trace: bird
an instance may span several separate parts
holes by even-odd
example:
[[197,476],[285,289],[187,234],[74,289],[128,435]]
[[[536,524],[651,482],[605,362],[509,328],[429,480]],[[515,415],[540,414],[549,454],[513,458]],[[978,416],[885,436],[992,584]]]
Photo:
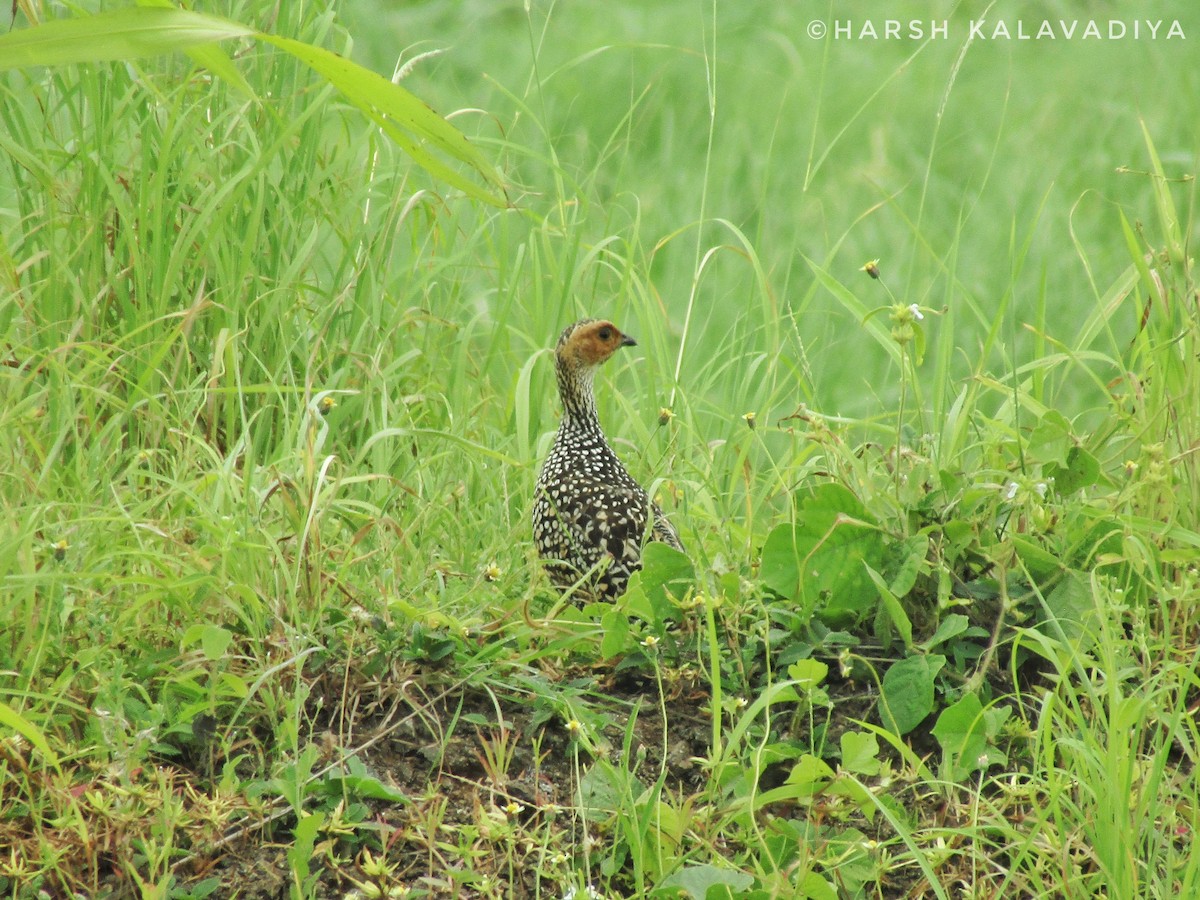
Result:
[[553,584],[562,592],[575,587],[579,598],[606,601],[614,600],[624,593],[631,573],[641,568],[643,544],[648,540],[659,541],[684,552],[678,533],[640,484],[630,475],[605,437],[597,414],[593,385],[596,370],[623,347],[636,346],[636,341],[607,320],[587,318],[568,326],[560,335],[554,354],[556,376],[563,412],[555,440],[536,481],[532,523],[536,547]]

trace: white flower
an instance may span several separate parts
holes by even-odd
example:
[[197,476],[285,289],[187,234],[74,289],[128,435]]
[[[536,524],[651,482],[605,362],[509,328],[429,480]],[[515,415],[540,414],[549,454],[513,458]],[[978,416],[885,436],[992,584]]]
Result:
[[909,306],[909,311],[917,321],[922,321],[924,317],[923,313],[921,312],[918,304],[914,303]]

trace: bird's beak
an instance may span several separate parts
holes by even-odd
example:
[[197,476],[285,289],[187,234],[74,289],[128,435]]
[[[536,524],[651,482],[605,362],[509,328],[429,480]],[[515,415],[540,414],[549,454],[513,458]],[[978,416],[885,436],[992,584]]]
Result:
[[621,346],[636,346],[637,344],[636,340],[632,337],[628,335],[623,335],[622,337]]

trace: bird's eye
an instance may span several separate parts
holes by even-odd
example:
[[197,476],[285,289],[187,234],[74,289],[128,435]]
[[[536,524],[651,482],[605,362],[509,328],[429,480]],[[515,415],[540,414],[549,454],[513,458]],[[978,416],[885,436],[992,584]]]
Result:
[[610,329],[606,328],[602,328],[598,333],[598,335],[602,341],[607,341],[611,339],[612,334]]

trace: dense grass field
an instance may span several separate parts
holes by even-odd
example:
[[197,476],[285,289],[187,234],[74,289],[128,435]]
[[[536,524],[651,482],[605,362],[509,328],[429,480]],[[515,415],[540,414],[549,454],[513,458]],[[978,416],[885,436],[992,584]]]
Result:
[[[1199,896],[1200,296],[1193,256],[1200,146],[1200,14],[1146,1],[1136,17],[1079,3],[897,4],[870,20],[827,2],[260,4],[231,0],[206,11],[265,34],[147,55],[184,39],[157,18],[125,44],[103,18],[20,59],[10,42],[60,8],[21,2],[0,54],[0,887],[12,897],[1113,898]],[[577,606],[552,591],[531,549],[532,487],[559,418],[549,349],[564,326],[583,316],[606,316],[639,340],[597,379],[600,416],[621,456],[674,520],[688,555],[653,544],[628,593],[616,603]],[[311,47],[335,52],[428,102],[469,144],[417,104]],[[993,24],[1034,32],[1045,19],[1057,38],[1003,38]],[[890,17],[904,23],[902,38],[868,37]]]

